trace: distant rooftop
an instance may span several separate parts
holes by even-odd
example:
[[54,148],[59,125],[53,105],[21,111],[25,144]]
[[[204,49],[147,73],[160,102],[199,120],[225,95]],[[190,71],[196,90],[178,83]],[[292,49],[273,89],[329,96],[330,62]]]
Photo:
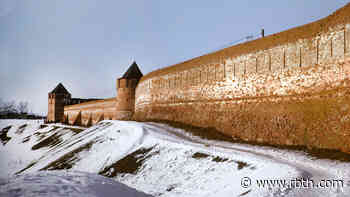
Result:
[[121,78],[124,79],[140,79],[143,75],[138,66],[136,63],[137,62],[133,62],[132,64]]

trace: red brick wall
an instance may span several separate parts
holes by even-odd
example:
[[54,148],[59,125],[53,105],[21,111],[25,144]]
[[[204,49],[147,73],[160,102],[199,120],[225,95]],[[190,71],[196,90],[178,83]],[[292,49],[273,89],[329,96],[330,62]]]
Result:
[[104,120],[110,120],[115,119],[116,104],[116,100],[115,98],[112,98],[108,99],[88,102],[83,103],[74,105],[69,105],[64,107],[64,115],[66,120],[68,117],[68,123],[71,124],[89,126],[89,122],[91,121],[91,124],[95,124],[99,121]]
[[260,39],[232,47],[187,61],[183,63],[152,72],[142,78],[136,90],[136,99],[134,119],[139,120],[146,120],[159,119],[177,121],[203,127],[213,127],[222,132],[233,137],[246,140],[273,144],[294,145],[305,145],[311,147],[337,149],[350,153],[350,23],[350,4],[330,16],[319,21]]
[[48,98],[48,110],[47,121],[50,122],[61,122],[63,117],[65,101],[65,100],[70,98],[69,97],[68,95],[61,94],[57,94],[49,93]]
[[62,110],[62,115],[64,109],[64,121],[69,124],[76,125],[90,126],[102,120],[130,120],[132,116],[134,111],[135,101],[135,90],[138,80],[130,79],[117,79],[117,98],[112,98],[108,99],[85,102],[80,104],[70,105],[59,107],[53,107],[55,105],[50,105],[50,99],[49,102],[49,117],[50,115],[50,109],[54,108],[54,111]]
[[135,103],[135,89],[137,85],[138,81],[139,80],[133,79],[118,79],[117,82],[117,92],[116,113],[116,119],[121,120],[130,120],[132,117],[134,111]]

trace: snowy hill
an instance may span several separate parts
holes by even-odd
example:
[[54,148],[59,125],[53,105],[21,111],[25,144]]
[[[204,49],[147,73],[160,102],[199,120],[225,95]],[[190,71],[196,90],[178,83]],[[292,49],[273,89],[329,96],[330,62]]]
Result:
[[[350,190],[348,186],[350,175],[350,164],[335,161],[323,160],[316,160],[303,153],[276,149],[208,140],[205,140],[187,133],[180,129],[176,129],[163,124],[130,122],[131,121],[103,121],[96,125],[87,129],[56,124],[45,125],[38,121],[2,120],[0,124],[0,138],[3,145],[0,145],[0,178],[6,179],[16,174],[27,176],[38,176],[34,173],[40,172],[40,177],[48,170],[53,171],[55,177],[58,169],[71,173],[84,172],[90,174],[98,174],[111,178],[128,186],[155,196],[327,196],[331,195],[350,196]],[[343,187],[321,188],[269,187],[261,188],[255,182],[260,179],[279,179],[291,180],[295,178],[307,178],[317,181],[324,179],[343,179],[345,184]],[[242,188],[242,180],[249,177],[252,184]],[[9,185],[0,185],[0,192]]]

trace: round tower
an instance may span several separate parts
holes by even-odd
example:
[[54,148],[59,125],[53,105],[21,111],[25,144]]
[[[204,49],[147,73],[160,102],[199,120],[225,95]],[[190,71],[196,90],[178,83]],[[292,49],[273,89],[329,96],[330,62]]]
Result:
[[117,88],[116,107],[116,114],[115,118],[118,120],[131,120],[132,117],[134,112],[135,106],[135,91],[138,83],[140,79],[143,75],[135,61],[133,63],[126,72],[121,78],[117,79],[116,88]]
[[71,95],[61,83],[59,83],[52,91],[48,93],[48,107],[47,122],[62,122],[64,119],[64,106],[68,104],[70,99],[71,99]]

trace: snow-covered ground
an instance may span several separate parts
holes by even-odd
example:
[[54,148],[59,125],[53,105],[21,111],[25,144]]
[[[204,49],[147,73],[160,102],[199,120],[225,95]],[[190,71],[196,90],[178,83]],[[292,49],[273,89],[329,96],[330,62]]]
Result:
[[149,197],[151,196],[136,190],[125,185],[107,178],[94,174],[82,172],[49,171],[51,172],[40,172],[32,174],[26,174],[19,176],[15,176],[8,180],[0,180],[0,184],[1,188],[0,192],[0,196],[11,196],[39,197],[37,196],[44,197],[82,197],[80,196],[89,197]]
[[[96,125],[87,129],[54,124],[43,126],[41,122],[31,121],[6,121],[0,120],[0,131],[7,131],[6,137],[0,133],[5,145],[0,145],[0,178],[7,178],[15,174],[24,174],[28,176],[43,170],[67,170],[71,173],[78,171],[103,175],[154,196],[281,196],[350,196],[349,182],[350,174],[350,163],[314,159],[300,152],[215,141],[202,139],[185,132],[162,124],[152,123],[142,123],[127,121],[103,121]],[[344,186],[328,188],[269,187],[261,188],[256,181],[262,179],[285,180],[289,181],[296,178],[311,179],[316,182],[326,179],[339,179],[344,181]],[[0,192],[9,185],[0,185]],[[12,124],[12,128],[3,129]]]

